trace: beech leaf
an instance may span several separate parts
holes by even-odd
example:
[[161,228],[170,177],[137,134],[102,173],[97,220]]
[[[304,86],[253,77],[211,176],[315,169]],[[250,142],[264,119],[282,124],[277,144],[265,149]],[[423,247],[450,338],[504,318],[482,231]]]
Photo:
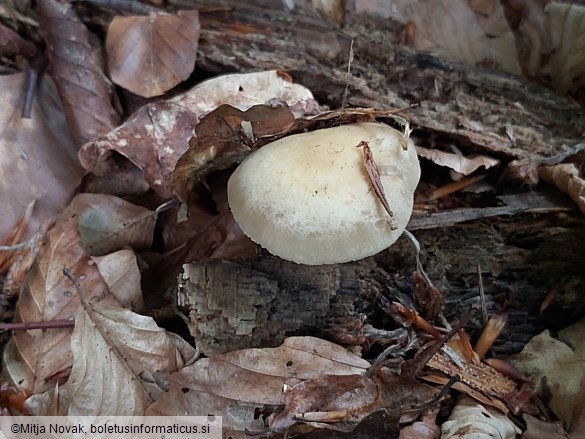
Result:
[[69,130],[78,147],[97,136],[105,133],[118,124],[121,118],[113,106],[114,88],[105,75],[102,68],[103,62],[101,49],[91,45],[89,31],[77,16],[73,5],[55,0],[39,0],[38,7],[41,29],[46,36],[46,44],[53,77],[57,86],[66,115]]
[[413,41],[410,42],[414,48],[434,52],[445,58],[465,62],[472,65],[478,63],[488,61],[496,62],[503,70],[517,74],[521,73],[513,32],[506,21],[503,8],[498,2],[490,2],[487,8],[475,1],[463,0],[438,0],[434,1],[418,0],[395,0],[392,4],[392,18],[405,23],[410,22],[414,27]]
[[12,75],[0,75],[0,88],[3,94],[0,103],[0,124],[2,131],[0,138],[0,202],[3,208],[0,218],[0,239],[4,239],[13,229],[32,201],[36,202],[26,231],[20,239],[28,239],[43,225],[57,216],[66,205],[81,181],[83,170],[77,160],[77,148],[67,131],[67,126],[56,88],[51,78],[45,75],[38,85],[35,95],[30,119],[22,118],[20,114],[25,85],[25,74],[14,74]]
[[172,198],[170,175],[179,159],[189,147],[189,142],[195,135],[195,129],[200,117],[225,103],[230,103],[244,112],[254,105],[267,102],[285,102],[297,114],[312,114],[318,106],[309,90],[304,87],[292,83],[289,77],[276,71],[226,75],[211,79],[196,86],[184,94],[171,100],[147,104],[136,112],[121,126],[85,145],[79,153],[79,159],[83,167],[97,175],[101,175],[100,167],[115,152],[125,157],[141,170],[150,187],[164,199]]
[[552,52],[549,69],[553,84],[560,93],[565,93],[569,91],[576,91],[585,85],[585,67],[583,63],[585,56],[585,7],[581,5],[558,2],[552,2],[546,6],[548,25],[552,43]]
[[319,107],[310,90],[299,84],[295,84],[290,76],[281,70],[270,70],[261,72],[229,74],[216,77],[200,83],[187,92],[169,100],[187,108],[199,117],[203,116],[223,104],[227,104],[244,111],[259,104],[286,103],[296,118],[319,113]]
[[245,349],[202,359],[170,376],[170,390],[147,410],[147,415],[172,415],[178,413],[212,413],[223,418],[224,437],[230,435],[234,438],[246,438],[245,429],[256,431],[266,428],[265,416],[282,403],[283,388],[297,383],[302,380],[326,374],[353,375],[363,373],[369,367],[369,363],[338,345],[312,337],[290,337],[279,348]]
[[62,216],[66,218],[75,215],[79,216],[79,230],[82,242],[87,252],[93,256],[103,255],[130,246],[138,250],[145,250],[151,247],[156,219],[156,214],[148,209],[135,205],[115,196],[100,194],[80,194],[72,200],[70,204],[64,211]]
[[150,187],[163,198],[167,199],[172,197],[170,186],[169,176],[179,158],[187,148],[189,139],[195,135],[196,115],[192,112],[179,105],[163,101],[149,104],[141,108],[122,125],[106,135],[86,144],[79,152],[79,160],[85,169],[93,171],[114,152],[124,156],[143,172],[144,176]]
[[460,174],[467,175],[471,174],[476,170],[481,167],[488,169],[499,164],[500,160],[490,157],[482,155],[476,155],[467,157],[460,154],[446,152],[436,149],[432,149],[421,147],[417,147],[417,154],[421,157],[428,159],[440,166],[447,167]]
[[101,274],[109,289],[125,308],[131,309],[138,312],[143,311],[144,307],[141,285],[141,276],[136,257],[132,250],[122,250],[100,257],[92,257],[92,260],[96,263]]
[[140,96],[152,97],[161,95],[189,77],[195,66],[200,27],[198,10],[181,11],[177,14],[152,13],[148,16],[118,16],[113,19],[108,29],[106,40],[109,72],[113,82]]
[[[45,241],[28,273],[15,310],[14,322],[44,322],[74,318],[80,305],[80,299],[70,282],[63,274],[63,268],[67,267],[78,278],[88,299],[105,301],[113,305],[119,305],[118,301],[109,291],[96,265],[92,262],[82,246],[77,228],[77,218],[73,217],[56,223],[47,233]],[[52,328],[44,330],[39,329],[15,332],[4,352],[3,368],[13,382],[35,393],[45,391],[67,376],[72,363],[70,347],[71,328]]]
[[547,329],[530,340],[519,354],[515,355],[512,359],[513,364],[522,372],[532,378],[537,391],[549,398],[548,404],[550,408],[567,427],[572,423],[573,418],[578,411],[585,391],[585,372],[582,365],[585,360],[585,342],[582,336],[585,326],[585,320],[582,320],[558,332],[558,338],[553,338]]
[[464,394],[458,401],[453,410],[449,419],[442,426],[442,439],[459,439],[473,435],[473,437],[489,437],[505,439],[515,439],[521,432],[519,428],[504,414],[495,409],[483,406]]
[[114,415],[121,416],[142,415],[146,407],[160,396],[162,390],[152,376],[158,373],[171,373],[182,368],[195,357],[195,349],[178,336],[158,327],[151,317],[142,316],[125,309],[89,302],[79,309],[71,341],[71,347],[74,359],[69,381],[60,390],[59,405],[62,412],[71,415]]

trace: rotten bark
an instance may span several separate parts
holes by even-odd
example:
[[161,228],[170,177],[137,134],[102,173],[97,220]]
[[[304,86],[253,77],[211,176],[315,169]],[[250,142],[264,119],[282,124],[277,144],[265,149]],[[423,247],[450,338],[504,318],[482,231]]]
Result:
[[[348,105],[381,109],[405,107],[414,104],[420,105],[409,116],[416,133],[423,135],[436,144],[454,142],[464,154],[480,152],[506,160],[521,159],[536,161],[567,154],[581,147],[585,121],[585,111],[574,102],[524,78],[493,69],[477,67],[444,61],[425,53],[415,51],[398,44],[402,30],[389,20],[378,20],[367,16],[349,17],[343,30],[298,3],[294,10],[286,12],[281,1],[257,0],[249,4],[235,1],[222,2],[231,6],[202,9],[202,25],[197,64],[200,69],[216,74],[279,68],[287,71],[298,82],[308,87],[321,102],[335,108],[341,105],[347,81],[347,66],[352,38],[355,55],[351,65]],[[194,2],[190,0],[172,0],[175,4],[191,7],[196,3],[205,5],[216,2]]]
[[[201,9],[202,28],[197,67],[212,74],[280,68],[288,72],[300,83],[308,87],[323,104],[340,107],[347,82],[347,66],[352,38],[355,55],[351,66],[348,105],[384,109],[418,105],[408,116],[418,139],[431,146],[455,145],[464,154],[482,153],[501,159],[504,164],[521,163],[513,169],[525,182],[536,183],[535,165],[555,162],[581,148],[585,122],[585,111],[573,102],[523,78],[487,68],[451,63],[397,44],[402,31],[390,22],[365,17],[349,18],[343,30],[298,5],[293,11],[285,11],[281,1],[262,0],[247,4],[232,2],[233,6]],[[582,215],[538,193],[502,195],[503,206],[461,209],[414,218],[409,225],[423,247],[424,265],[431,279],[445,293],[447,318],[459,316],[479,300],[478,265],[482,273],[488,310],[508,309],[508,323],[494,350],[500,355],[519,351],[527,340],[544,328],[561,328],[585,314],[585,273],[585,222]],[[191,315],[191,330],[204,353],[212,354],[245,347],[278,345],[287,334],[320,334],[344,322],[360,322],[363,316],[377,328],[394,328],[377,306],[377,295],[411,294],[411,274],[415,267],[414,253],[403,238],[393,248],[360,262],[332,266],[306,267],[265,256],[245,261],[203,261],[188,265],[179,289],[186,296]],[[559,290],[552,305],[540,314],[540,304],[550,290]],[[482,324],[479,312],[469,327],[478,331]],[[192,0],[172,0],[177,6],[194,7]],[[558,200],[564,197],[557,192],[552,198]]]
[[[186,265],[179,288],[190,312],[190,329],[202,351],[208,355],[247,347],[278,346],[287,335],[316,335],[333,334],[348,326],[355,328],[356,339],[363,324],[369,323],[376,328],[390,330],[395,328],[378,306],[378,295],[383,294],[392,299],[400,294],[412,296],[412,273],[416,267],[414,252],[406,239],[401,238],[396,244],[376,256],[352,263],[322,266],[303,266],[266,255],[243,261],[202,261]],[[585,287],[585,275],[582,269],[585,264],[585,220],[576,215],[559,214],[528,214],[505,218],[498,217],[442,228],[414,231],[423,249],[423,264],[431,279],[445,294],[445,311],[449,319],[460,317],[474,304],[479,304],[478,264],[481,270],[488,312],[508,309],[508,322],[495,347],[495,353],[506,355],[519,351],[528,340],[543,329],[563,327],[585,313],[585,297],[577,292]],[[538,307],[552,288],[559,288],[553,304],[541,314]],[[468,327],[475,336],[483,325],[479,309]]]

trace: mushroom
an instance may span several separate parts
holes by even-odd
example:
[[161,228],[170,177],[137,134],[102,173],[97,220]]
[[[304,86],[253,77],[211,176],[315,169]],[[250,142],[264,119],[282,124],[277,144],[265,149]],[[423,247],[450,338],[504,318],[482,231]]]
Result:
[[[411,216],[413,203],[413,194],[420,177],[420,167],[415,148],[411,141],[403,148],[405,135],[386,125],[375,123],[360,123],[330,128],[289,136],[268,144],[248,156],[233,173],[228,182],[228,200],[232,213],[244,233],[273,254],[287,260],[309,265],[340,263],[361,259],[375,254],[393,244],[403,232]],[[372,187],[364,163],[364,154],[361,141],[368,144],[378,169],[380,177],[393,217],[384,208]]]

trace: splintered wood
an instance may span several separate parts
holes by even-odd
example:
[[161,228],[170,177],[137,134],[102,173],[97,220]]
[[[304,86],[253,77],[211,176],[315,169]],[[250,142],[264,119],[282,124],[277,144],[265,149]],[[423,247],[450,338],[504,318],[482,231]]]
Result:
[[202,352],[208,356],[240,348],[274,346],[282,342],[286,335],[296,331],[312,329],[318,331],[328,327],[339,327],[335,320],[363,322],[362,314],[369,303],[374,303],[380,286],[377,280],[366,276],[370,268],[369,264],[356,263],[310,267],[296,264],[274,257],[266,257],[235,262],[217,260],[185,265],[180,281],[179,302],[184,304],[190,312],[190,330]]
[[512,395],[518,391],[517,383],[498,372],[492,367],[480,362],[474,363],[454,360],[442,351],[434,355],[427,364],[428,367],[443,373],[449,376],[459,375],[461,382],[468,385],[472,388],[488,396],[496,397],[505,401]]

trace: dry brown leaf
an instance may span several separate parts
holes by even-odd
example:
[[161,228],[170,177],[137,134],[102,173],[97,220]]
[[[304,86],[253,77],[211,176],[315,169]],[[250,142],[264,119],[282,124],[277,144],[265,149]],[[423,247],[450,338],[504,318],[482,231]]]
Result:
[[[512,73],[521,73],[513,34],[506,21],[502,7],[498,2],[487,5],[480,5],[474,0],[439,0],[435,1],[423,0],[397,0],[392,3],[392,18],[403,23],[411,22],[414,26],[413,44],[415,48],[434,52],[449,59],[461,61],[472,64],[488,61],[495,62],[503,69]],[[484,14],[489,10],[489,15]]]
[[400,434],[398,439],[440,439],[441,435],[441,428],[436,423],[436,419],[439,411],[439,407],[434,407],[426,413],[421,416],[421,420],[405,427],[400,430]]
[[311,337],[290,337],[279,348],[253,349],[246,349],[199,360],[193,365],[170,376],[170,390],[147,410],[147,415],[172,415],[178,413],[212,413],[223,418],[224,435],[231,435],[233,439],[246,437],[244,430],[258,431],[266,429],[266,416],[282,403],[283,389],[302,380],[328,374],[352,375],[362,373],[369,367],[369,363],[339,346],[329,342]]
[[106,40],[109,72],[113,82],[142,97],[152,97],[161,95],[189,77],[195,66],[200,28],[198,11],[181,11],[177,14],[157,13],[152,12],[147,16],[118,16],[113,19],[108,29]]
[[140,312],[144,310],[144,306],[142,292],[140,283],[141,279],[140,272],[135,254],[130,250],[119,250],[119,251],[100,257],[92,257],[92,260],[96,263],[101,275],[111,292],[125,308]]
[[548,71],[551,76],[553,84],[559,93],[574,92],[585,86],[585,65],[583,61],[585,57],[585,6],[577,4],[570,4],[553,1],[546,6],[548,26],[552,42],[550,64]]
[[[35,204],[35,199],[26,207],[24,214],[16,224],[10,234],[3,239],[0,243],[0,245],[8,247],[18,247],[21,243],[22,238],[28,226]],[[0,274],[5,275],[8,269],[12,266],[19,254],[23,253],[23,248],[15,248],[12,250],[7,250],[0,252]]]
[[146,250],[151,248],[156,220],[156,214],[148,209],[135,205],[115,196],[99,194],[80,194],[73,199],[67,208],[63,211],[62,218],[75,216],[79,218],[78,226],[81,240],[86,251],[93,256],[98,256],[110,253],[129,246],[137,250]]
[[[15,310],[15,322],[38,322],[74,318],[80,304],[80,300],[71,283],[63,274],[63,268],[68,268],[80,279],[88,299],[119,305],[118,301],[109,291],[95,264],[91,262],[81,243],[77,229],[77,217],[57,222],[48,232],[43,245],[27,276]],[[4,355],[3,367],[6,374],[12,381],[34,393],[45,391],[67,376],[71,365],[71,356],[70,345],[71,329],[54,328],[45,330],[16,331],[6,348]]]
[[449,168],[459,174],[468,175],[472,173],[481,167],[488,169],[499,164],[500,160],[488,156],[478,155],[467,157],[460,154],[450,153],[436,149],[432,149],[421,147],[417,147],[417,154],[421,157],[425,158],[440,166],[444,166]]
[[[42,246],[47,227],[42,227],[28,242],[26,247],[16,255],[12,264],[5,277],[3,288],[3,296],[6,298],[14,297],[20,290],[25,278],[26,274],[36,258],[39,251]],[[0,320],[5,320],[3,313],[3,308],[0,312]]]
[[585,322],[583,320],[559,332],[558,339],[551,337],[548,330],[532,338],[520,353],[514,356],[511,360],[518,369],[532,379],[537,391],[541,394],[551,396],[548,405],[552,410],[567,427],[571,424],[574,412],[580,403],[578,395],[582,395],[585,384],[585,370],[582,366],[585,362],[585,341],[582,335],[585,330]]
[[139,110],[126,122],[106,135],[98,138],[84,146],[79,153],[79,159],[85,170],[94,171],[102,161],[108,158],[113,152],[117,152],[128,159],[144,173],[144,177],[152,189],[165,199],[172,198],[169,176],[179,158],[187,148],[189,139],[195,135],[196,115],[190,111],[178,105],[166,102],[157,102],[143,107]]
[[195,136],[195,128],[201,116],[227,102],[242,110],[247,110],[255,104],[267,102],[283,102],[297,110],[299,115],[313,114],[317,105],[308,89],[294,84],[282,74],[275,71],[221,76],[207,81],[195,87],[186,93],[166,102],[159,102],[147,105],[139,110],[120,127],[84,146],[79,154],[79,160],[84,168],[98,175],[103,175],[103,163],[114,151],[125,157],[143,172],[146,180],[152,189],[165,199],[172,197],[170,174],[179,159],[188,148],[190,139]]
[[[526,431],[522,434],[522,439],[568,439],[562,426],[559,422],[545,422],[526,413],[523,417],[526,424]],[[575,439],[579,439],[580,436],[573,438]]]
[[483,406],[466,395],[460,397],[451,414],[449,420],[442,424],[441,428],[442,432],[441,439],[455,439],[466,438],[487,439],[491,438],[514,439],[521,433],[520,429],[504,414],[495,409]]
[[226,105],[222,105],[202,119],[196,129],[197,135],[189,143],[189,149],[181,156],[171,176],[173,189],[181,201],[188,201],[192,188],[202,181],[212,171],[227,169],[243,159],[252,149],[267,141],[262,140],[285,134],[293,126],[295,121],[294,116],[286,106],[277,106],[257,105],[245,111]]
[[79,19],[70,3],[61,3],[56,0],[40,0],[37,5],[40,18],[41,30],[45,33],[52,76],[56,83],[67,118],[69,130],[78,148],[88,141],[107,132],[119,123],[120,119],[112,104],[114,93],[113,87],[102,70],[103,63],[100,48],[91,46],[89,32]]
[[[62,414],[77,415],[116,415],[120,416],[143,415],[146,407],[160,396],[162,390],[153,378],[155,373],[171,373],[181,369],[196,357],[195,349],[178,336],[158,327],[152,318],[139,315],[125,309],[112,307],[98,303],[88,303],[79,309],[76,319],[75,329],[71,338],[71,348],[74,360],[69,380],[60,390],[59,405]],[[31,405],[36,403],[33,398]]]
[[31,119],[23,119],[20,114],[23,95],[25,74],[0,75],[0,89],[4,91],[0,103],[0,124],[3,128],[0,138],[0,183],[2,196],[0,200],[3,210],[0,219],[0,239],[10,234],[30,203],[35,200],[35,205],[25,233],[20,239],[28,239],[44,224],[54,218],[65,206],[81,181],[83,171],[76,158],[77,150],[67,133],[67,128],[63,113],[55,87],[50,78],[45,77],[40,83],[34,100]]
[[565,163],[552,166],[544,166],[539,169],[539,177],[548,182],[555,185],[563,192],[569,195],[571,198],[577,205],[583,214],[585,214],[585,179],[581,176],[579,164],[574,163]]
[[187,92],[172,99],[170,101],[187,108],[196,114],[198,119],[221,105],[226,104],[244,111],[257,104],[286,103],[295,116],[298,117],[315,114],[319,111],[319,106],[310,91],[301,85],[293,83],[291,78],[284,72],[276,70],[258,72],[223,75],[200,83]]
[[328,429],[346,432],[353,431],[363,420],[379,411],[385,411],[397,421],[401,415],[418,406],[431,401],[436,394],[437,390],[414,380],[406,379],[385,368],[374,367],[374,372],[371,376],[355,375],[325,375],[309,379],[285,391],[283,400],[285,405],[284,410],[276,415],[270,425],[273,433],[301,431],[311,428]]

